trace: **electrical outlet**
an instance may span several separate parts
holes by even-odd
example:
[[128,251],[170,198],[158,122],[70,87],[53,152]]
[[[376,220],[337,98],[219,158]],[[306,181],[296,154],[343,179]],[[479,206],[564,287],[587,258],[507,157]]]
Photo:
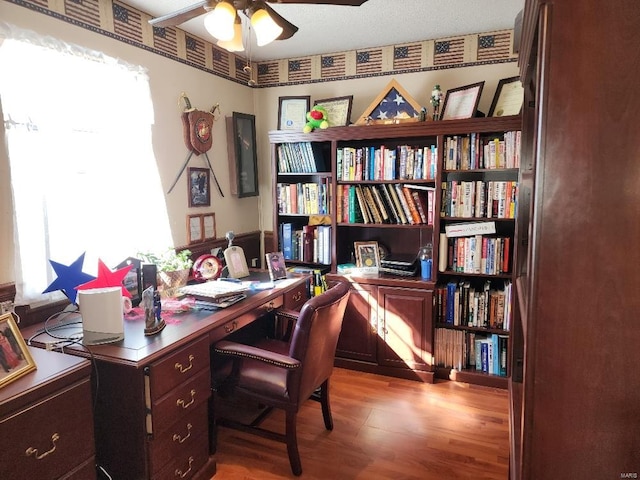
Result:
[[15,311],[14,310],[14,305],[12,301],[10,300],[6,300],[8,301],[4,301],[0,302],[0,314],[2,314]]
[[258,266],[258,258],[252,258],[251,260],[251,264],[252,268],[257,268]]

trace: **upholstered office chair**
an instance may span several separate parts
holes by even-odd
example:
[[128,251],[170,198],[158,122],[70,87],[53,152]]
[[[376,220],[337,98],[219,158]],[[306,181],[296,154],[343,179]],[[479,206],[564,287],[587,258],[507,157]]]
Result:
[[[296,417],[301,406],[308,398],[320,401],[326,429],[333,430],[329,399],[329,379],[332,373],[336,347],[349,295],[349,284],[340,282],[322,294],[308,300],[299,312],[289,340],[261,339],[249,345],[228,341],[221,341],[214,345],[215,355],[213,359],[212,372],[214,387],[220,394],[247,397],[266,407],[282,409],[286,412],[286,431],[284,435],[261,428],[259,424],[263,417],[249,426],[223,418],[218,418],[218,424],[257,434],[263,437],[286,443],[291,468],[294,475],[300,475],[302,471],[296,436]],[[230,369],[228,358],[233,358],[233,363]]]

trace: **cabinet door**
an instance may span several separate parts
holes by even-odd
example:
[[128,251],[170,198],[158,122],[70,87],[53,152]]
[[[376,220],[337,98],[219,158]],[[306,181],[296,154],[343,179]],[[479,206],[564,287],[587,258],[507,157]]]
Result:
[[382,365],[419,370],[432,370],[432,326],[433,292],[429,290],[387,287],[380,286],[378,290],[378,309],[379,313],[378,326],[378,363]]
[[337,345],[336,356],[346,358],[372,362],[376,362],[376,343],[377,327],[375,303],[376,299],[376,287],[374,286],[352,284],[351,293],[343,321],[342,330]]

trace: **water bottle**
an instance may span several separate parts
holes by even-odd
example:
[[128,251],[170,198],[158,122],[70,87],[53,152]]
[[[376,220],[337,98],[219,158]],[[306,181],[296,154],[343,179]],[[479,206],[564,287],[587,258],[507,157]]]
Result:
[[426,246],[421,248],[420,256],[421,272],[421,278],[424,280],[431,280],[432,276],[432,244],[428,243]]

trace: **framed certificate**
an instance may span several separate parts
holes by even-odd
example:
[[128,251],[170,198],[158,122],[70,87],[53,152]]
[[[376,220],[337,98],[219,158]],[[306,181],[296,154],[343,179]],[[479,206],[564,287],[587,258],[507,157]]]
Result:
[[453,89],[447,91],[442,110],[442,120],[465,119],[474,117],[485,81],[477,83]]
[[310,96],[285,96],[279,98],[278,123],[278,130],[289,130],[302,131],[306,123],[306,115],[310,108]]
[[500,80],[497,87],[488,115],[490,117],[496,117],[514,115],[520,114],[524,97],[524,89],[518,76]]
[[203,230],[202,215],[197,214],[195,215],[187,215],[187,236],[188,244],[198,243],[203,241]]
[[319,105],[325,108],[328,116],[329,126],[346,126],[350,124],[351,111],[353,99],[353,95],[348,96],[338,97],[314,101],[314,106]]

